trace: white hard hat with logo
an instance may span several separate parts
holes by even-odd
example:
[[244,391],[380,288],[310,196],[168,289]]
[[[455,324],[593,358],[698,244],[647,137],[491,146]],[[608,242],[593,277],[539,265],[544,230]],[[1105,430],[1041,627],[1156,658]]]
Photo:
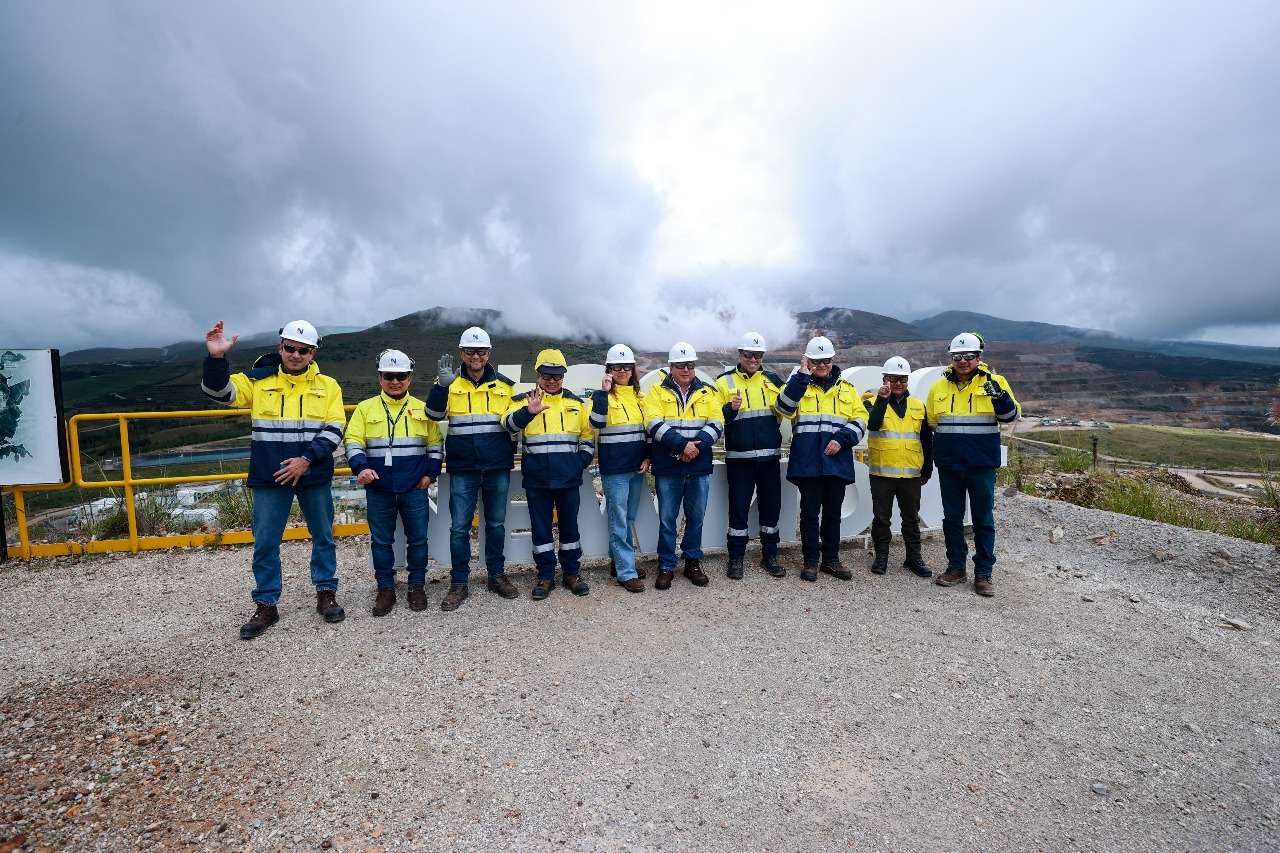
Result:
[[964,332],[955,336],[950,343],[949,353],[966,352],[981,352],[984,348],[982,340],[976,333],[968,332]]
[[686,342],[678,342],[672,346],[669,352],[668,364],[673,364],[687,362],[693,362],[697,360],[697,353],[693,346]]
[[808,342],[804,354],[806,358],[813,359],[834,359],[834,347],[831,341],[825,336],[818,336],[813,338]]
[[743,335],[738,346],[738,350],[753,352],[765,352],[767,348],[763,337],[758,332],[748,332]]
[[887,375],[899,375],[906,376],[911,373],[911,368],[909,362],[904,358],[900,356],[895,356],[888,359],[883,366],[883,373]]
[[461,336],[459,343],[459,348],[491,348],[491,342],[488,333],[483,329],[477,326],[473,326],[464,330]]
[[413,372],[414,361],[400,350],[388,349],[381,353],[378,360],[378,372],[398,373]]
[[624,344],[614,344],[608,351],[605,361],[606,364],[630,364],[634,365],[636,362],[634,353],[631,348]]
[[295,341],[314,347],[319,347],[320,337],[317,330],[310,322],[303,320],[294,320],[285,324],[279,331],[281,338]]

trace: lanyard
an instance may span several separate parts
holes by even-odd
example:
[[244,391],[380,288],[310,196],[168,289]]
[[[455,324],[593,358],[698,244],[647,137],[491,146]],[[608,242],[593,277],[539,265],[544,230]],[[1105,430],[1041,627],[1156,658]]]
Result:
[[384,458],[384,465],[389,466],[393,466],[393,457],[394,435],[396,427],[399,421],[406,413],[409,407],[407,396],[404,403],[396,417],[392,418],[389,408],[386,403],[385,399],[380,399],[389,425],[388,433],[388,445],[385,451]]

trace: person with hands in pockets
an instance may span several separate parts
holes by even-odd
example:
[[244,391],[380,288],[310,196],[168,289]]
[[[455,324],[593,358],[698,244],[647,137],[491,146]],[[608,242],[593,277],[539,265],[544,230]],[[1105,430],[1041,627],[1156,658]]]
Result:
[[996,473],[1001,464],[1000,424],[1016,422],[1021,410],[1006,379],[993,371],[981,357],[986,341],[975,332],[965,332],[953,337],[949,349],[951,365],[930,388],[926,402],[927,421],[934,430],[933,452],[944,510],[943,527],[948,566],[946,572],[934,579],[936,584],[950,588],[966,580],[968,550],[964,530],[966,500],[973,525],[974,551],[974,593],[986,597],[994,595],[992,575],[996,559],[994,508]]
[[593,392],[590,422],[597,429],[598,461],[604,496],[611,554],[618,584],[631,593],[644,592],[643,573],[636,564],[636,553],[632,540],[632,533],[642,497],[646,494],[645,474],[650,470],[649,445],[642,408],[643,400],[637,375],[635,353],[625,344],[616,344],[608,350],[600,389]]
[[563,381],[568,365],[559,349],[543,349],[536,357],[537,387],[530,391],[516,395],[502,421],[509,434],[520,441],[523,482],[529,509],[533,555],[537,570],[537,579],[530,595],[535,600],[545,600],[554,588],[557,557],[552,528],[558,522],[560,544],[558,551],[563,586],[578,596],[588,595],[589,587],[580,574],[581,548],[578,526],[582,473],[591,464],[595,451],[594,435],[587,406],[581,398],[563,389]]
[[321,373],[313,359],[321,341],[315,326],[304,320],[291,321],[281,328],[276,350],[257,359],[250,370],[232,374],[227,354],[239,337],[226,338],[221,319],[206,335],[207,354],[203,364],[202,389],[207,396],[222,404],[248,409],[252,420],[251,452],[246,485],[253,491],[253,566],[255,614],[239,629],[242,640],[257,637],[279,620],[277,604],[282,588],[280,545],[293,502],[297,500],[312,540],[310,575],[317,594],[316,609],[327,623],[342,622],[346,614],[335,598],[338,585],[336,551],[332,527],[334,512],[332,496],[333,453],[342,439],[345,417],[341,388],[335,379]]
[[409,610],[417,612],[427,609],[425,579],[427,567],[429,506],[427,489],[438,477],[442,467],[443,441],[439,425],[426,416],[424,402],[410,394],[414,363],[405,353],[390,348],[379,355],[377,366],[380,394],[358,403],[348,423],[344,440],[349,464],[358,484],[365,487],[372,556],[377,592],[371,613],[379,617],[389,614],[396,602],[393,543],[398,516],[405,532]]
[[816,336],[808,342],[799,368],[792,374],[777,400],[778,410],[792,420],[793,424],[787,479],[798,487],[800,494],[800,523],[803,565],[801,580],[815,582],[819,571],[841,580],[852,580],[852,573],[842,565],[839,555],[841,511],[846,489],[855,479],[853,449],[865,436],[867,416],[865,406],[855,387],[840,377],[840,368],[834,364],[834,345],[825,336]]
[[488,575],[486,587],[506,599],[515,598],[519,593],[504,571],[505,521],[509,495],[510,473],[514,466],[514,446],[500,420],[510,406],[514,382],[490,366],[491,342],[487,331],[475,326],[463,330],[458,347],[463,369],[455,374],[452,355],[444,355],[439,359],[437,381],[426,397],[426,413],[431,420],[448,422],[445,446],[448,462],[449,485],[451,585],[440,606],[443,611],[455,610],[468,598],[471,554],[471,524],[478,504],[482,499],[485,529],[484,556]]
[[659,535],[657,547],[660,568],[654,589],[665,590],[670,588],[677,562],[676,545],[677,524],[683,506],[685,530],[680,546],[684,562],[684,575],[695,586],[706,586],[710,580],[701,568],[702,551],[701,540],[713,463],[712,449],[723,433],[723,416],[719,394],[714,387],[700,380],[695,373],[697,353],[688,342],[678,342],[669,351],[669,369],[663,381],[651,387],[644,396],[642,407],[651,444],[652,472],[655,478],[659,515]]

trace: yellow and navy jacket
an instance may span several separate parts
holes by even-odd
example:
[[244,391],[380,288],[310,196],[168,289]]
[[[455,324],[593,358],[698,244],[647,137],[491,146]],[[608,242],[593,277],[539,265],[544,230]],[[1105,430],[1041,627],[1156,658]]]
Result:
[[455,474],[491,470],[511,470],[514,466],[514,444],[500,421],[510,406],[514,382],[487,364],[479,382],[474,384],[463,369],[448,387],[435,384],[428,393],[425,407],[427,416],[434,421],[448,420],[448,429],[445,441],[449,470]]
[[[716,386],[721,398],[725,429],[726,459],[731,460],[762,458],[780,458],[782,439],[779,414],[776,407],[777,398],[784,384],[777,374],[762,369],[749,376],[736,368],[723,372],[716,380]],[[730,402],[740,391],[743,399],[741,408],[735,413]]]
[[284,459],[302,456],[310,462],[310,467],[297,484],[298,488],[330,483],[333,475],[333,453],[342,439],[345,417],[341,388],[334,378],[321,374],[313,361],[302,374],[293,375],[283,372],[278,354],[273,352],[259,358],[250,371],[232,374],[228,359],[205,356],[201,389],[212,399],[223,404],[249,409],[252,421],[251,451],[247,485],[251,487],[277,486],[274,477]]
[[513,437],[521,440],[521,470],[525,487],[555,489],[581,486],[583,470],[591,464],[595,450],[594,437],[587,406],[581,398],[567,391],[556,394],[544,394],[542,398],[547,407],[535,415],[528,410],[528,392],[521,393],[512,398],[509,408],[502,419],[503,425]]
[[[671,376],[664,371],[663,381],[653,386],[645,393],[642,403],[646,429],[652,443],[652,472],[655,476],[710,475],[713,465],[712,449],[723,433],[723,416],[719,394],[714,387],[694,377],[687,395],[682,395]],[[698,443],[699,455],[690,463],[677,458],[691,440]]]
[[[792,438],[787,480],[828,476],[851,482],[855,480],[852,448],[862,440],[866,432],[867,412],[855,386],[839,377],[840,367],[834,364],[826,381],[798,371],[793,373],[778,398],[777,407],[793,421]],[[824,451],[831,440],[839,442],[840,452],[828,457]]]
[[409,394],[398,400],[381,393],[358,404],[350,417],[344,439],[348,461],[353,472],[357,475],[367,468],[374,470],[379,477],[364,488],[403,494],[416,488],[424,475],[438,479],[443,459],[443,438],[439,425],[427,417],[423,401]]
[[[1020,416],[1020,407],[1004,377],[995,373],[983,361],[968,382],[960,386],[950,368],[930,388],[926,402],[927,421],[935,433],[933,445],[934,463],[940,468],[954,469],[977,468],[997,468],[1001,465],[1000,424],[1014,421]],[[999,392],[994,396],[988,395],[985,386],[988,379],[996,384]]]
[[932,430],[927,421],[924,402],[906,393],[896,399],[892,395],[884,397],[871,393],[873,400],[868,413],[868,469],[872,476],[895,478],[929,477],[932,473]]
[[649,455],[649,442],[642,408],[644,396],[630,385],[615,385],[611,393],[598,388],[593,395],[589,421],[598,432],[597,438],[600,475],[608,475],[638,472],[641,464]]

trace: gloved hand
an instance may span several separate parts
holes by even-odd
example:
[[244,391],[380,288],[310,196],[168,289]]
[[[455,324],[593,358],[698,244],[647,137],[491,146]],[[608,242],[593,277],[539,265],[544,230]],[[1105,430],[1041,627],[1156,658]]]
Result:
[[453,370],[453,358],[451,354],[446,354],[441,356],[438,362],[438,373],[437,380],[440,385],[447,387],[456,379],[456,375]]
[[1005,393],[1002,387],[998,385],[993,379],[987,379],[983,386],[986,394],[990,397],[999,397]]

